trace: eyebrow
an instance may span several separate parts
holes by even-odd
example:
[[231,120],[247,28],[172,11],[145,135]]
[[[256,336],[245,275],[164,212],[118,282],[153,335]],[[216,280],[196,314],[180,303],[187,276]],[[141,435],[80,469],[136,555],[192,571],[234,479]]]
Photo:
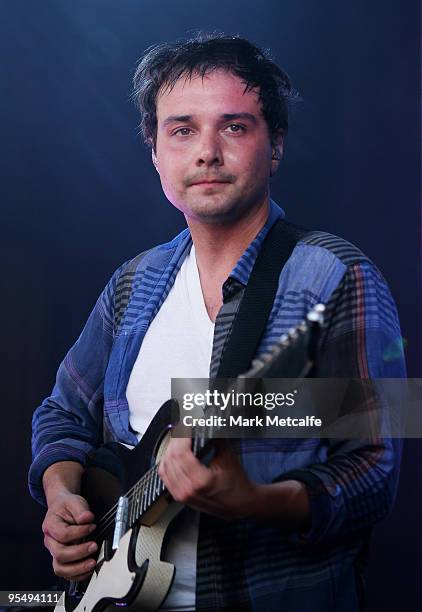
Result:
[[[221,115],[221,119],[228,120],[236,120],[241,119],[248,120],[257,125],[257,118],[252,113],[244,112],[240,112],[238,113],[226,113]],[[173,123],[182,122],[186,122],[191,121],[194,117],[194,115],[171,115],[163,121],[163,127]]]

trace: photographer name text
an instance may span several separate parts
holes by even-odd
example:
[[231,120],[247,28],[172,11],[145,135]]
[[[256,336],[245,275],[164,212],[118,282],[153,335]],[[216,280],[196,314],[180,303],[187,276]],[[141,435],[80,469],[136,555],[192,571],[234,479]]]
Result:
[[238,416],[233,416],[225,417],[213,415],[208,417],[195,417],[191,415],[185,415],[183,418],[183,425],[187,427],[216,427],[220,428],[227,427],[305,427],[322,427],[322,420],[312,415],[307,415],[304,417],[281,417],[273,415],[266,415],[262,417],[257,416],[249,418]]

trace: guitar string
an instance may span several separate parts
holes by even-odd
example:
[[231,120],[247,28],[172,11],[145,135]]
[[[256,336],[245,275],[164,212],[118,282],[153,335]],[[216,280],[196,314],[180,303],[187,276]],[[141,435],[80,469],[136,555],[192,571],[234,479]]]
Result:
[[[158,463],[148,470],[130,489],[126,492],[125,497],[131,500],[135,497],[138,489],[138,492],[144,491],[143,490],[145,482],[147,485],[154,474],[154,477],[156,473],[156,469],[160,463]],[[117,503],[109,509],[101,518],[98,524],[97,529],[101,528],[101,533],[111,524],[109,519],[114,520],[118,506],[118,503]]]
[[[159,473],[156,470],[158,464],[152,468],[140,479],[129,489],[125,496],[131,502],[136,496],[136,488],[139,492],[144,491],[144,486],[150,482],[153,476]],[[95,535],[98,537],[102,535],[114,521],[116,515],[118,504],[116,503],[100,520]],[[158,480],[162,483],[161,479]]]
[[[145,496],[148,496],[148,485],[150,485],[153,479],[158,478],[158,488],[154,490],[154,494],[158,490],[161,494],[165,489],[163,481],[158,477],[157,466],[150,469],[128,492],[125,496],[131,503],[131,507],[130,522],[131,524],[138,519],[140,515],[139,511],[142,511],[143,505],[143,501],[139,501]],[[105,533],[108,528],[113,522],[116,515],[117,505],[116,503],[100,521],[96,535],[98,537]],[[136,505],[134,511],[134,502],[141,502]],[[144,510],[145,512],[148,508],[149,504],[148,503]],[[164,490],[160,491],[161,487]]]
[[[139,508],[137,508],[133,513],[133,501],[139,501],[140,497],[145,493],[145,487],[151,483],[152,479],[158,477],[158,491],[164,484],[158,476],[157,468],[159,464],[156,464],[139,480],[128,491],[125,496],[132,502],[131,513],[131,525],[133,521],[132,516],[137,520],[141,514],[138,514]],[[118,504],[115,504],[100,520],[96,532],[96,537],[100,537],[105,532],[115,519]],[[196,449],[198,438],[194,436],[194,445]],[[162,492],[164,492],[165,486]],[[141,511],[142,509],[142,503],[141,505]],[[201,437],[204,438],[203,434]]]
[[[142,501],[140,507],[134,511],[133,501],[139,501],[145,494],[148,495],[148,485],[150,485],[153,479],[158,478],[158,491],[162,488],[164,493],[164,483],[158,475],[157,468],[159,464],[156,464],[139,480],[131,487],[125,496],[132,502],[131,513],[131,524],[132,522],[132,516],[136,521],[139,517],[138,511],[144,506]],[[97,530],[97,538],[105,532],[115,519],[116,512],[118,504],[115,504],[100,520]],[[194,437],[194,444],[196,448],[197,439]],[[147,507],[143,510],[146,511]]]
[[[157,468],[159,464],[157,464],[149,469],[147,473],[132,486],[128,491],[125,496],[132,503],[131,508],[131,524],[134,522],[132,517],[136,520],[139,518],[140,514],[138,514],[139,508],[142,512],[142,501],[139,507],[133,513],[133,501],[139,501],[144,496],[148,486],[154,478],[158,477],[158,492],[163,487],[162,494],[165,490],[164,483],[158,475]],[[116,503],[100,520],[94,535],[98,538],[103,535],[114,521],[117,512],[118,504]],[[194,443],[196,447],[197,438],[195,436]],[[146,511],[147,507],[143,510]]]

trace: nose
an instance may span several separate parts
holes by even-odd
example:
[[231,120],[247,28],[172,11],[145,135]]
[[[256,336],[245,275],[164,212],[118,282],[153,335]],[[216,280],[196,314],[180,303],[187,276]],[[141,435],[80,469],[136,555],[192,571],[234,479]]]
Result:
[[199,167],[207,166],[208,167],[223,165],[223,154],[219,137],[219,135],[214,133],[204,133],[199,141],[196,164]]

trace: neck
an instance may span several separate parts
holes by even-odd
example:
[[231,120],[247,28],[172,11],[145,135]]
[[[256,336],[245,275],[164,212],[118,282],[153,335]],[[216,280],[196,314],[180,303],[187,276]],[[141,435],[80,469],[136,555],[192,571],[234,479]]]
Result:
[[221,286],[245,250],[263,227],[268,217],[269,211],[269,200],[268,195],[262,203],[243,217],[230,224],[214,224],[202,223],[196,220],[187,219],[195,249],[198,267],[202,283],[205,278],[210,282],[214,281]]
[[204,302],[210,319],[214,322],[222,304],[222,286],[242,254],[265,224],[269,213],[269,199],[268,194],[260,205],[256,207],[243,217],[231,223],[209,224],[192,219],[187,219],[195,247],[196,257]]

